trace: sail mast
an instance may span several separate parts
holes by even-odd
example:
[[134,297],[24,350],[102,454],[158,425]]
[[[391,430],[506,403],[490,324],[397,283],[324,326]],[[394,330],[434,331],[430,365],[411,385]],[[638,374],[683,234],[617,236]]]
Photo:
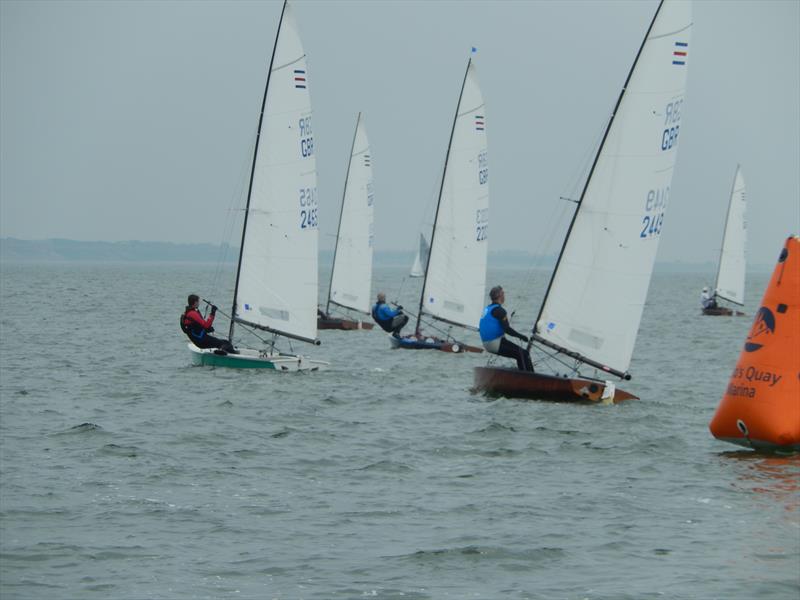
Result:
[[[556,263],[538,313],[532,328],[533,334],[526,348],[530,350],[534,339],[545,345],[560,351],[564,349],[536,334],[536,326],[540,320],[568,242],[586,193],[617,113],[642,52],[665,0],[660,0],[659,5],[644,36],[642,42],[624,83],[595,156],[590,170],[585,182]],[[577,353],[572,353],[577,360],[591,364],[586,358]],[[609,367],[600,367],[606,369]]]
[[451,130],[451,134],[449,139],[444,168],[441,181],[436,210],[427,259],[426,262],[422,288],[420,293],[420,297],[415,332],[419,332],[425,293],[425,287],[427,279],[431,256],[434,246],[434,242],[436,231],[436,227],[438,219],[448,162],[454,134],[459,112],[461,102],[471,62],[470,56],[465,72]]
[[353,140],[351,146],[351,151],[348,163],[340,210],[340,215],[337,228],[336,240],[329,284],[329,290],[325,313],[329,312],[331,301],[331,296],[334,272],[338,250],[339,240],[346,196],[349,182],[349,177],[353,154],[355,150],[355,144],[361,116],[361,112],[359,112],[357,118],[356,126],[354,132]]
[[249,183],[247,200],[244,214],[244,218],[236,276],[231,313],[231,318],[229,332],[229,340],[233,340],[234,325],[237,308],[237,297],[244,247],[245,235],[247,227],[249,209],[250,205],[260,137],[270,80],[275,55],[279,38],[284,15],[288,0],[284,0],[269,66],[262,102],[257,132],[254,149]]
[[729,196],[729,200],[723,232],[723,237],[720,249],[720,256],[718,262],[718,269],[715,281],[714,292],[719,288],[719,281],[721,272],[727,234],[728,228],[728,223],[730,218],[731,206],[734,200],[734,192],[736,188],[737,177],[741,166],[738,163],[737,166],[732,183],[731,191]]

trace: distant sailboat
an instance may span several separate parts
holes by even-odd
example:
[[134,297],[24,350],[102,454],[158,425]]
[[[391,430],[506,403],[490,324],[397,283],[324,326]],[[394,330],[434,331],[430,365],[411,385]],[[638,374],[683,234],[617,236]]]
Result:
[[627,380],[629,366],[647,294],[665,214],[677,152],[678,133],[683,110],[692,8],[689,2],[662,0],[650,25],[621,92],[590,171],[533,329],[529,350],[534,344],[544,355],[552,374],[534,373],[499,367],[479,367],[475,369],[475,389],[491,395],[559,401],[601,401],[609,403],[636,397],[617,388],[613,382],[580,373],[587,367]]
[[[316,344],[317,291],[318,287],[317,261],[318,245],[316,179],[312,117],[305,55],[290,7],[284,2],[266,83],[253,158],[234,293],[229,338],[233,342],[236,323],[280,336]],[[196,364],[241,368],[261,368],[287,371],[316,370],[326,367],[328,363],[277,351],[273,341],[263,350],[239,348],[239,354],[226,354],[210,349],[200,349],[190,343],[189,349]]]
[[424,277],[414,335],[401,338],[389,337],[393,346],[410,349],[436,349],[451,352],[467,351],[482,352],[481,348],[465,345],[450,338],[444,339],[422,332],[422,316],[426,315],[441,323],[476,330],[484,300],[488,239],[488,214],[489,200],[485,105],[478,82],[475,66],[469,59],[452,128],[431,237],[430,249],[425,265]]
[[420,234],[419,245],[410,273],[410,277],[423,277],[425,274],[425,269],[424,265],[427,264],[429,250],[429,246],[423,234]]
[[[721,250],[717,276],[713,294],[715,299],[722,300],[743,307],[744,301],[746,262],[745,252],[746,242],[746,201],[745,184],[741,168],[737,166],[730,196]],[[702,309],[703,315],[724,316],[741,316],[745,313],[723,306],[716,306]]]
[[369,144],[362,118],[359,112],[353,140],[344,189],[327,303],[324,314],[318,317],[318,329],[338,329],[349,330],[373,328],[373,323],[330,315],[331,304],[369,315],[372,274],[374,196],[372,178],[372,161]]

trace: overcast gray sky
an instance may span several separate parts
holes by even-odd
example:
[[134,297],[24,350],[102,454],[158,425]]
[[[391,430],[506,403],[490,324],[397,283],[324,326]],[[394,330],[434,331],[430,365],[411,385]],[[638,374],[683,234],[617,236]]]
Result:
[[[99,2],[1,0],[0,19],[0,236],[30,239],[137,240],[217,243],[228,240],[224,231],[231,205],[239,205],[249,166],[263,87],[282,3],[237,1]],[[477,47],[476,63],[486,105],[491,194],[490,250],[557,251],[571,207],[558,197],[574,195],[658,2],[654,0],[497,2],[293,1],[309,64],[321,211],[321,248],[332,248],[356,112],[363,111],[372,147],[376,198],[375,249],[411,250],[434,203],[460,85],[471,45]],[[749,262],[772,264],[786,235],[800,232],[800,1],[696,0],[681,145],[658,261],[716,262],[734,170],[740,162],[748,184]]]

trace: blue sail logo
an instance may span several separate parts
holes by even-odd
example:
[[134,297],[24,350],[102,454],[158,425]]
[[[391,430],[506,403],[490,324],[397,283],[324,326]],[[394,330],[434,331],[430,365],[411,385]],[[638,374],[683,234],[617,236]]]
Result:
[[745,344],[744,349],[748,352],[753,352],[758,350],[763,347],[767,340],[767,336],[769,336],[775,332],[775,318],[771,310],[762,306],[757,313],[753,326]]

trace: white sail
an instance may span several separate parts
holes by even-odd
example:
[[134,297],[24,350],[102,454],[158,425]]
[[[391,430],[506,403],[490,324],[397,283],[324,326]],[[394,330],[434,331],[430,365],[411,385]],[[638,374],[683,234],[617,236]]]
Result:
[[429,248],[423,234],[420,234],[418,249],[410,273],[410,277],[423,277],[425,273],[425,269],[424,265],[427,263]]
[[339,228],[332,272],[329,299],[338,305],[365,313],[370,313],[373,246],[373,205],[374,201],[370,147],[363,122],[359,114],[352,148],[341,211]]
[[270,71],[251,185],[251,192],[242,247],[234,313],[237,320],[310,341],[316,337],[317,309],[317,255],[318,245],[316,176],[312,119],[306,58],[290,7],[286,4],[278,33]]
[[421,305],[421,311],[444,321],[476,329],[484,304],[487,252],[489,198],[486,112],[474,65],[470,62],[467,69],[454,123],[437,211]]
[[665,212],[670,202],[670,187],[676,158],[690,52],[691,3],[683,0],[665,0],[659,7],[629,77],[585,188],[537,322],[536,331],[540,338],[623,373],[629,366],[650,281],[661,232],[666,225]]
[[728,209],[715,290],[718,297],[740,305],[744,304],[744,296],[746,261],[745,257],[746,237],[746,203],[745,184],[741,169],[737,166]]

